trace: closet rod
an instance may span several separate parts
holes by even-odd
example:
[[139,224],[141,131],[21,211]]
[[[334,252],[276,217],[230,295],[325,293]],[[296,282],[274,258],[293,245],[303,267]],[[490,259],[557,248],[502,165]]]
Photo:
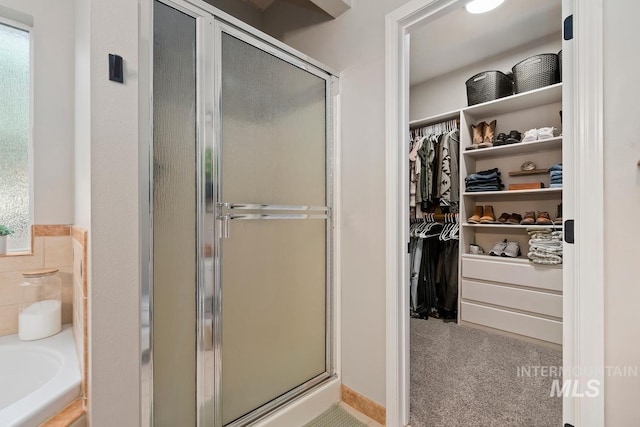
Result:
[[440,223],[444,223],[446,219],[452,220],[451,219],[459,220],[458,219],[458,214],[453,214],[451,213],[447,214],[435,213],[430,213],[432,214],[425,214],[430,216],[429,217],[417,218],[414,219],[419,222],[421,221],[425,222],[429,222],[427,220]]
[[440,125],[443,124],[448,123],[454,120],[459,127],[460,123],[460,120],[461,119],[457,118],[456,119],[446,120],[438,122],[427,123],[419,124],[410,124],[410,130],[412,130],[434,126]]

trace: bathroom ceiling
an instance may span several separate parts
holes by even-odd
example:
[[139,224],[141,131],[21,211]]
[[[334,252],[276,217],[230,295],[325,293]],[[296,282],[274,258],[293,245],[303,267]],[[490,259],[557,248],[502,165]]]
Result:
[[470,65],[483,60],[553,34],[560,34],[561,26],[561,0],[506,0],[500,7],[488,13],[477,15],[470,14],[462,7],[411,33],[410,81],[413,85]]
[[243,0],[244,2],[249,4],[255,8],[261,11],[263,11],[267,9],[275,0]]
[[[311,5],[315,5],[334,18],[336,18],[351,8],[351,4],[352,0],[280,0],[296,4]],[[276,0],[242,0],[243,2],[248,4],[259,11],[263,12],[273,4]]]

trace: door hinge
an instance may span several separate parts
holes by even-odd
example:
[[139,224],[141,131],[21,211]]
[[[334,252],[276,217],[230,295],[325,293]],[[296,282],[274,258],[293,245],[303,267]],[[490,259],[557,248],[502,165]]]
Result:
[[563,37],[565,41],[568,41],[573,39],[573,15],[569,15],[569,16],[565,18],[563,28]]
[[574,244],[575,242],[574,227],[574,220],[566,220],[564,223],[564,239],[566,243]]
[[410,244],[410,242],[408,242],[407,245],[407,249],[409,254],[411,253]]

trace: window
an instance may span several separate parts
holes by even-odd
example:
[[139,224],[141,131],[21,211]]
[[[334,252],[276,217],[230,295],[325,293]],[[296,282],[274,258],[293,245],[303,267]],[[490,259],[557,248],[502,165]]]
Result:
[[30,232],[32,206],[31,193],[32,178],[31,169],[31,76],[31,36],[29,31],[10,24],[5,21],[0,21],[0,223],[7,226],[15,232],[8,239],[8,250],[12,252],[30,250],[31,246]]

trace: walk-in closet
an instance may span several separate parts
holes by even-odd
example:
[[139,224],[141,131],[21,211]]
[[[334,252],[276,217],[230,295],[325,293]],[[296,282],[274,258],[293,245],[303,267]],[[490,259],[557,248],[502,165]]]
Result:
[[408,257],[410,308],[410,426],[417,427],[452,425],[495,426],[549,426],[562,425],[562,397],[550,396],[553,382],[562,377],[522,375],[522,367],[533,366],[562,367],[563,243],[562,200],[568,185],[563,178],[564,147],[571,142],[563,138],[562,0],[506,0],[495,9],[481,14],[471,4],[458,7],[410,33],[410,136],[406,149],[409,165],[409,253]]

